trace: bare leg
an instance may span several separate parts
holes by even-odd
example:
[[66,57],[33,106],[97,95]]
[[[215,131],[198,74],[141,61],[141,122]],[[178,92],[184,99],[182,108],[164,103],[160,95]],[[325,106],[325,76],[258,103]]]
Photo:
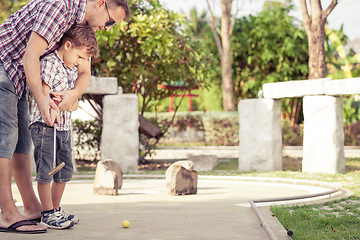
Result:
[[53,209],[54,209],[51,193],[51,184],[49,183],[39,183],[38,181],[38,191],[41,203],[42,209],[45,211],[49,211]]
[[31,174],[30,155],[26,154],[14,153],[13,158],[11,162],[11,166],[13,171],[13,175],[16,183],[20,192],[24,205],[24,216],[30,219],[37,218],[41,216],[42,209],[40,204],[35,194],[32,183]]
[[23,219],[23,217],[20,213],[16,207],[14,202],[13,199],[11,187],[11,181],[10,160],[8,159],[0,158],[0,183],[1,181],[0,188],[0,204],[2,212],[2,222],[4,226],[9,225],[9,223],[17,221]]
[[66,184],[66,182],[53,182],[52,187],[52,200],[54,208],[59,209],[61,200]]
[[[2,214],[0,224],[1,227],[7,227],[16,222],[22,220],[27,219],[23,216],[22,216],[16,207],[13,198],[11,188],[11,174],[10,159],[0,158],[0,205]],[[31,226],[23,226],[16,229],[23,231],[34,230],[47,229],[43,226],[37,226],[33,225]]]

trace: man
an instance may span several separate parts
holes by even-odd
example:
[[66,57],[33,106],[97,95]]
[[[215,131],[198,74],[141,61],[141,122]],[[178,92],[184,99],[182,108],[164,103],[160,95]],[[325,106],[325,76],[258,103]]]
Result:
[[[119,22],[129,18],[130,14],[129,8],[126,0],[32,0],[16,13],[12,15],[0,27],[0,204],[2,214],[0,224],[0,231],[28,233],[41,233],[46,232],[46,228],[28,220],[40,217],[41,207],[32,187],[29,150],[31,141],[28,126],[28,110],[27,105],[28,93],[27,89],[30,88],[46,124],[53,126],[55,119],[50,116],[50,110],[63,111],[69,110],[74,102],[87,89],[90,78],[90,61],[79,67],[79,76],[74,89],[60,94],[63,99],[58,107],[49,97],[43,94],[40,73],[40,57],[54,50],[62,36],[73,24],[86,22],[94,31],[101,30],[108,30]],[[13,200],[11,188],[11,169],[24,203],[24,216],[19,212]]]

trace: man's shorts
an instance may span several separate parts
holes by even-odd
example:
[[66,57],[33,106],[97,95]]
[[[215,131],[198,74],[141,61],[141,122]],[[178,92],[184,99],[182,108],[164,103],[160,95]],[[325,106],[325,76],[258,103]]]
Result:
[[27,154],[30,152],[31,140],[30,132],[28,128],[29,122],[29,106],[25,89],[20,100],[15,93],[15,88],[13,84],[9,79],[1,61],[0,62],[0,157],[3,158],[11,159],[14,153],[23,153]]
[[53,168],[54,144],[54,127],[49,126],[44,123],[36,122],[30,125],[31,136],[33,140],[34,146],[34,156],[36,167],[37,174],[36,181],[43,183],[50,183],[54,178],[54,182],[67,182],[71,180],[73,172],[72,154],[71,141],[71,131],[56,131],[56,166],[63,162],[65,163],[64,167],[58,172],[52,176],[47,175]]

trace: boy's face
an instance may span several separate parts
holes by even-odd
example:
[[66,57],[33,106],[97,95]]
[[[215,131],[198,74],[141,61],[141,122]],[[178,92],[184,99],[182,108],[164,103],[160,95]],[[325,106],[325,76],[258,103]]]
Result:
[[65,44],[65,46],[63,56],[63,60],[66,66],[67,66],[70,68],[76,67],[76,66],[80,64],[84,61],[87,61],[88,58],[91,57],[86,48],[87,47],[78,48],[74,47],[71,43],[72,42],[67,41]]

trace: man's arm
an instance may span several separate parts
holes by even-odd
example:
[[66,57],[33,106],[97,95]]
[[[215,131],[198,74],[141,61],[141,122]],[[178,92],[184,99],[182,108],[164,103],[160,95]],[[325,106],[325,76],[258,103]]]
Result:
[[75,87],[71,90],[63,92],[62,100],[59,105],[59,109],[62,111],[67,110],[67,111],[71,111],[74,103],[83,94],[88,87],[89,85],[91,73],[91,66],[90,62],[86,61],[83,61],[82,63],[77,66],[79,72],[78,77],[75,83]]
[[51,118],[50,114],[50,110],[52,109],[58,112],[59,109],[54,102],[50,99],[49,95],[46,95],[43,93],[42,82],[40,75],[40,55],[44,52],[48,45],[47,41],[41,36],[37,32],[32,32],[26,48],[25,53],[23,59],[23,64],[26,76],[26,80],[29,85],[36,102],[46,124],[52,126],[54,125],[54,119]]

